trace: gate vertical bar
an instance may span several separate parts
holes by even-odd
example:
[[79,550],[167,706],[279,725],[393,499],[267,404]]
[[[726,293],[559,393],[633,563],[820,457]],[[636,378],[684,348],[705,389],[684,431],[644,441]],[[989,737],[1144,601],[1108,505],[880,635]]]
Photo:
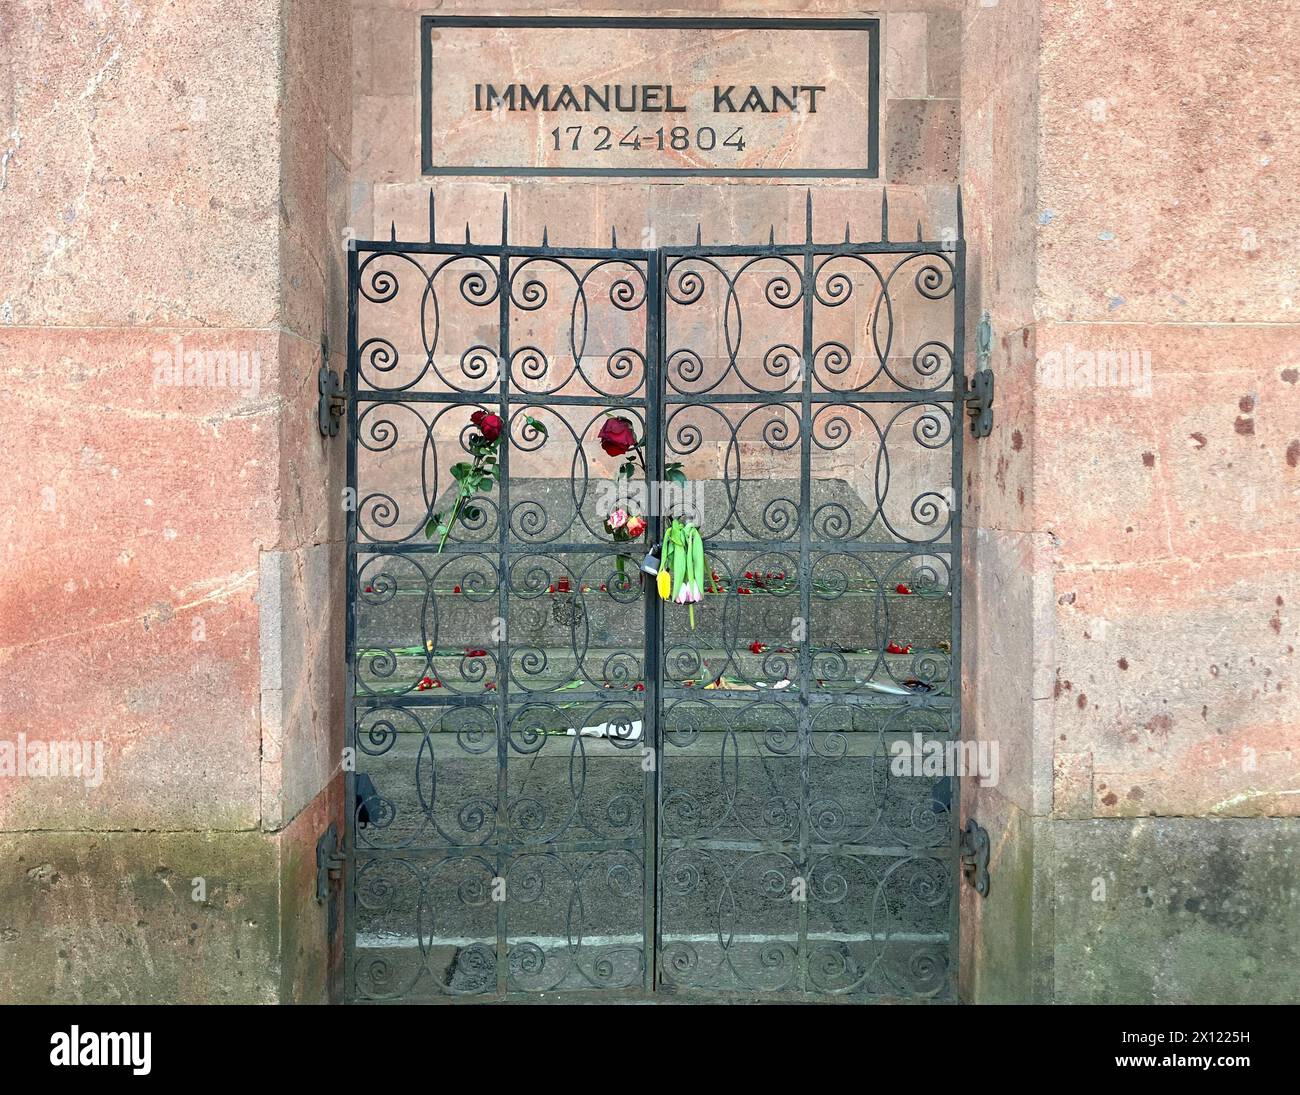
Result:
[[[963,689],[961,590],[964,561],[962,540],[964,438],[965,430],[964,399],[966,392],[964,343],[965,327],[965,244],[961,188],[957,187],[956,203],[956,233],[954,265],[953,359],[954,363],[952,411],[953,415],[952,476],[953,491],[950,575],[952,594],[952,621],[950,671],[952,678],[950,716],[951,737],[956,743],[962,736],[961,710]],[[961,824],[963,778],[959,771],[953,771],[950,787],[950,833],[953,847],[952,890],[949,923],[949,991],[952,999],[957,1000],[957,975],[960,962],[960,898],[962,877],[959,848]]]
[[813,309],[814,280],[812,192],[808,190],[806,200],[806,226],[803,271],[803,302],[801,364],[800,457],[800,603],[801,631],[799,731],[800,763],[800,785],[799,868],[804,885],[804,900],[799,902],[799,943],[800,989],[806,991],[808,964],[808,907],[811,803],[810,770],[811,734],[811,601],[812,579],[811,546],[811,484]]
[[[661,606],[655,581],[648,584],[645,613],[645,679],[648,691],[643,703],[642,750],[649,749],[650,770],[645,773],[644,877],[645,955],[645,990],[652,993],[657,985],[658,937],[658,826],[661,753],[660,736],[660,706],[662,691]],[[657,249],[646,254],[647,301],[646,362],[646,453],[649,496],[649,543],[656,543],[661,534],[663,499],[663,435],[660,393],[663,309],[661,300],[660,255]]]
[[504,423],[505,442],[498,447],[501,475],[499,480],[500,514],[498,521],[498,614],[502,623],[498,644],[497,699],[498,712],[497,773],[497,877],[502,886],[497,906],[497,991],[502,996],[508,991],[508,891],[504,828],[508,801],[510,655],[509,650],[509,563],[508,544],[510,517],[510,458],[512,426],[509,403],[509,384],[510,258],[507,245],[508,227],[508,198],[503,195],[501,252],[499,263],[499,348],[498,361],[500,414]]
[[347,489],[345,553],[345,701],[346,705],[344,744],[354,761],[352,766],[344,765],[343,811],[344,815],[345,891],[343,895],[343,926],[344,1000],[349,1001],[356,999],[354,950],[356,883],[356,787],[355,760],[357,753],[356,726],[356,624],[358,487],[356,450],[358,372],[357,368],[358,252],[353,245],[348,252],[348,310],[345,385],[347,401],[346,448],[346,485]]

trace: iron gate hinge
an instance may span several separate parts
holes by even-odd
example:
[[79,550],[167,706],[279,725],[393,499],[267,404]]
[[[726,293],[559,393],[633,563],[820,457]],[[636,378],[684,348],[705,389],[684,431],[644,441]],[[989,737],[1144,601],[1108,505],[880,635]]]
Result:
[[323,904],[328,899],[330,875],[342,873],[345,861],[339,846],[337,825],[332,821],[318,840],[316,848],[317,873],[316,878],[316,902]]
[[346,407],[346,400],[338,374],[322,364],[318,377],[318,425],[322,436],[332,437],[338,434],[341,419]]
[[973,437],[982,438],[990,435],[992,426],[992,406],[994,395],[994,375],[989,365],[992,335],[990,316],[987,311],[982,314],[978,329],[977,364],[964,396],[967,411],[971,417],[971,429]]
[[986,897],[989,889],[989,877],[988,873],[990,841],[987,831],[973,818],[968,818],[960,837],[959,851],[963,873],[967,880],[981,897]]
[[318,376],[318,426],[322,436],[331,437],[338,435],[341,420],[346,408],[346,398],[342,383],[338,374],[329,368],[329,349],[327,339],[321,338],[321,364]]

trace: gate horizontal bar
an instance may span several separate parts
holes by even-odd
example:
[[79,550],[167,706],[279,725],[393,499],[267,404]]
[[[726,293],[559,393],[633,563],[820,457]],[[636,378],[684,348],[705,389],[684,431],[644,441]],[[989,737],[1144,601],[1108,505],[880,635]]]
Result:
[[[810,855],[834,855],[873,856],[885,858],[912,858],[921,857],[944,861],[957,859],[959,847],[954,845],[930,847],[898,845],[874,845],[810,841],[805,847]],[[800,841],[764,840],[716,840],[704,838],[660,838],[660,849],[769,853],[774,852],[795,856],[800,852]]]
[[[952,696],[919,692],[906,696],[847,691],[809,694],[805,701],[812,706],[836,705],[886,710],[910,708],[931,711],[946,711],[952,708]],[[413,691],[397,695],[369,695],[360,691],[351,702],[359,711],[387,707],[427,710],[473,706],[498,707],[496,699],[486,700],[481,694],[445,695],[440,691],[438,698],[426,698],[426,694]],[[623,690],[592,689],[556,691],[526,691],[516,684],[509,706],[514,707],[561,700],[565,703],[605,703],[619,701],[641,703],[628,698],[636,694]],[[722,690],[721,699],[733,699],[738,703],[770,697],[775,701],[800,695],[786,689]],[[717,703],[720,698],[716,691],[696,687],[674,687],[670,685],[660,688],[664,699],[680,700],[699,699]],[[948,740],[953,735],[946,731],[918,730],[925,740]],[[866,734],[874,731],[853,731]]]
[[414,254],[441,254],[483,257],[566,258],[587,258],[620,261],[648,261],[652,253],[644,250],[597,247],[526,246],[509,244],[465,244],[368,240],[354,242],[354,249],[360,253],[409,255]]
[[[956,255],[961,245],[946,241],[885,241],[781,244],[689,245],[659,248],[659,253],[666,259],[705,257],[789,257],[810,255],[817,257],[864,254],[917,254]],[[409,242],[377,240],[358,240],[352,245],[358,253],[407,255],[414,254],[464,255],[477,257],[568,258],[585,258],[618,261],[647,261],[653,253],[644,250],[600,247],[537,246],[435,242]]]
[[[481,545],[449,543],[440,550],[436,542],[379,542],[361,541],[348,545],[350,554],[438,554],[449,556],[460,554],[496,556],[504,553],[510,556],[554,553],[577,554],[619,554],[609,543],[576,542],[542,543],[510,542],[503,548],[497,543],[485,543]],[[953,553],[953,544],[943,541],[916,541],[894,542],[853,539],[844,541],[811,541],[811,552],[822,554],[898,553],[932,555]],[[727,551],[795,554],[798,550],[797,540],[723,540],[709,539],[710,551]]]
[[[947,388],[932,390],[888,390],[841,392],[830,391],[810,393],[810,401],[815,404],[842,405],[879,402],[889,403],[948,404],[964,401],[949,384]],[[421,391],[391,391],[363,389],[356,393],[355,401],[360,404],[436,403],[450,405],[500,404],[494,393],[452,393]],[[646,397],[628,396],[562,396],[545,393],[530,393],[522,390],[509,392],[509,406],[587,406],[610,410],[625,406],[645,407]],[[801,400],[797,392],[765,393],[728,393],[706,392],[695,394],[669,390],[662,401],[669,405],[699,406],[702,400],[710,404],[795,405]]]
[[519,856],[551,853],[560,854],[578,854],[590,852],[616,851],[643,852],[645,848],[644,841],[640,837],[618,840],[569,841],[551,844],[539,842],[530,843],[516,842],[494,843],[479,845],[438,845],[422,843],[389,847],[371,847],[359,842],[354,854],[359,868],[368,860],[411,859],[413,855],[428,860],[470,857],[494,858],[499,854],[505,856]]

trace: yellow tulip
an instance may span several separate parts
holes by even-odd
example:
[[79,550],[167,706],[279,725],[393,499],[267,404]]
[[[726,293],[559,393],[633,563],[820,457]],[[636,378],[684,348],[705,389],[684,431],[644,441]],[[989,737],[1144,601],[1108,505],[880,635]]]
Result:
[[662,600],[668,600],[671,595],[672,577],[668,570],[661,566],[657,578],[657,586],[659,594]]

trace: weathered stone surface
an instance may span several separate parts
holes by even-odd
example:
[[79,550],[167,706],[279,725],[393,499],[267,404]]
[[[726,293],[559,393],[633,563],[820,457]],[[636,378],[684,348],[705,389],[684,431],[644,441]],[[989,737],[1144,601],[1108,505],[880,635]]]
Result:
[[[1110,563],[1221,556],[1291,548],[1300,506],[1300,385],[1286,379],[1296,337],[1287,328],[1214,326],[1040,325],[1036,334],[1038,396],[1035,402],[1034,445],[1050,459],[1034,461],[1034,525],[1060,530],[1064,563]],[[1095,443],[1103,431],[1108,440],[1104,448]]]
[[959,122],[957,99],[898,99],[889,101],[884,129],[883,158],[887,168],[886,177],[890,183],[932,183],[937,180],[957,182],[959,149]]
[[1300,810],[1300,768],[1295,729],[1300,723],[1300,692],[1293,683],[1300,631],[1290,605],[1300,603],[1295,551],[1287,554],[1248,555],[1204,565],[1183,563],[1101,570],[1068,570],[1056,575],[1056,678],[1053,685],[1054,738],[1058,752],[1091,752],[1095,774],[1094,805],[1098,815],[1291,815]]
[[5,73],[0,92],[6,108],[0,207],[11,234],[0,263],[0,322],[76,324],[160,323],[184,326],[265,326],[277,313],[278,179],[273,167],[280,139],[275,79],[246,79],[237,74],[274,73],[278,67],[279,29],[274,10],[259,0],[197,0],[145,10],[131,4],[106,2],[78,15],[26,0],[8,12]]
[[[0,998],[11,1003],[263,1003],[277,1000],[280,950],[277,859],[274,839],[258,833],[27,833],[0,835]],[[205,889],[201,900],[194,900],[199,881]]]
[[316,843],[329,824],[334,822],[341,842],[344,831],[342,812],[343,778],[340,772],[302,812],[278,834],[276,841],[279,858],[279,1001],[298,1003],[338,1002],[342,999],[344,882],[338,874],[331,878],[328,899],[322,903],[316,902]]
[[927,82],[929,95],[938,98],[955,98],[960,94],[961,44],[961,30],[962,16],[956,12],[931,12],[927,17]]
[[91,791],[76,781],[32,780],[0,783],[2,828],[103,828],[242,827],[256,822],[258,748],[255,584],[258,545],[273,540],[274,497],[265,494],[265,473],[276,461],[274,404],[265,393],[276,385],[276,341],[261,332],[44,329],[0,330],[0,356],[12,403],[24,409],[8,435],[26,457],[15,470],[7,538],[3,657],[14,693],[4,713],[5,738],[103,740],[106,754],[103,784]]
[[334,610],[343,603],[344,559],[340,544],[322,544],[295,551],[262,553],[259,580],[261,695],[261,808],[264,827],[277,829],[295,817],[326,786],[341,763],[343,694],[339,684],[344,660],[342,614]]
[[[1034,344],[1032,332],[1028,327],[1006,334],[995,332],[989,363],[995,377],[994,430],[989,437],[974,440],[965,426],[963,520],[968,525],[1014,531],[1034,530],[1035,475],[1039,460],[1034,422],[1036,406]],[[978,328],[969,323],[968,340],[977,340]]]
[[966,209],[968,268],[968,340],[983,309],[990,312],[995,332],[1010,337],[1033,322],[1037,182],[1038,84],[1032,60],[1037,54],[1038,4],[1033,0],[1001,0],[995,7],[968,6],[963,19],[963,65],[961,77],[961,178]]
[[885,41],[883,50],[884,92],[886,97],[896,99],[917,99],[926,97],[929,92],[927,76],[927,16],[923,11],[891,12],[884,20]]
[[1300,304],[1293,254],[1293,227],[1300,218],[1300,194],[1294,184],[1300,165],[1300,118],[1277,108],[1292,81],[1297,30],[1294,7],[1286,2],[1191,7],[1171,19],[1168,6],[1153,0],[1119,5],[1100,0],[1042,5],[1041,53],[1037,60],[1042,99],[1038,206],[1051,220],[1039,229],[1037,300],[1041,316],[1078,321],[1295,322]]
[[983,899],[964,880],[960,882],[960,957],[962,1000],[973,1003],[1025,1003],[1035,1000],[1035,963],[1039,961],[1045,943],[1035,934],[1035,899],[1036,869],[1035,826],[1032,817],[1008,801],[996,788],[979,787],[967,780],[962,791],[963,817],[975,817],[990,835],[990,890]]
[[1051,890],[1055,908],[1054,999],[1067,1003],[1294,1003],[1300,996],[1300,957],[1297,953],[1297,903],[1300,898],[1300,827],[1292,820],[1225,820],[1181,818],[1128,821],[1054,821],[1055,869]]
[[[88,741],[103,748],[102,773],[0,780],[0,826],[8,846],[35,866],[5,871],[0,910],[34,911],[0,938],[11,979],[0,984],[4,999],[269,1000],[309,988],[315,957],[280,983],[280,916],[307,891],[306,867],[281,870],[275,838],[258,832],[299,818],[308,829],[337,759],[342,565],[330,558],[343,526],[338,490],[344,450],[321,441],[315,427],[318,346],[327,335],[337,368],[346,333],[342,225],[347,211],[351,108],[346,59],[351,19],[347,4],[223,5],[197,0],[153,12],[111,2],[75,15],[21,4],[0,95],[8,131],[0,169],[0,204],[18,227],[0,266],[0,368],[16,412],[7,434],[22,453],[5,516],[7,584],[0,658],[13,685],[1,735],[5,741]],[[271,621],[257,606],[260,552],[270,551],[292,619]],[[202,874],[217,896],[189,911],[189,879]],[[50,880],[35,904],[22,888]]]
[[1045,709],[1041,698],[1050,694],[1051,685],[1043,662],[1041,646],[1045,622],[1051,619],[1051,584],[1047,579],[1051,546],[1046,536],[978,528],[967,534],[968,564],[963,609],[964,706],[965,736],[998,744],[998,793],[1027,813],[1039,813],[1047,808],[1050,789],[1050,755],[1042,748],[1046,734],[1050,733],[1050,712]]
[[[1296,988],[1270,976],[1260,992],[1258,957],[1292,934],[1294,836],[1275,816],[1296,812],[1294,649],[1296,466],[1300,461],[1293,330],[1265,322],[1294,318],[1294,279],[1283,270],[1282,225],[1298,197],[1277,175],[1295,154],[1294,125],[1266,108],[1284,66],[1277,6],[1235,11],[1224,26],[1202,11],[1165,30],[1155,5],[1001,3],[967,7],[963,23],[962,156],[968,247],[969,347],[980,310],[991,312],[998,387],[994,434],[967,451],[964,730],[982,740],[1026,723],[1010,696],[993,712],[986,697],[1006,659],[985,659],[985,646],[1017,641],[1040,670],[1050,662],[1056,678],[1035,685],[1032,759],[1030,884],[1014,870],[1003,880],[1025,899],[999,905],[999,871],[987,904],[965,898],[963,983],[970,998],[1118,1001],[1287,999]],[[1095,932],[1087,928],[1092,880],[1150,871],[1142,883],[1184,889],[1188,862],[1203,866],[1213,836],[1216,862],[1252,863],[1229,888],[1242,891],[1240,923],[1216,914],[1185,924],[1133,922],[1125,905]],[[1000,794],[1016,795],[1014,781],[992,789],[967,783],[964,803],[999,838],[1011,829]],[[1007,537],[1006,528],[1047,537],[1027,576],[980,546]],[[1035,954],[1026,975],[1020,950],[996,948],[999,930]],[[1200,892],[1179,896],[1184,919],[1206,907]],[[1014,591],[1038,587],[1038,601],[1003,591],[1009,573]],[[1096,847],[1096,869],[1080,868],[1086,843]],[[1251,193],[1224,204],[1245,176]],[[1250,816],[1250,823],[1183,818]],[[1151,821],[1095,821],[1155,814]]]

